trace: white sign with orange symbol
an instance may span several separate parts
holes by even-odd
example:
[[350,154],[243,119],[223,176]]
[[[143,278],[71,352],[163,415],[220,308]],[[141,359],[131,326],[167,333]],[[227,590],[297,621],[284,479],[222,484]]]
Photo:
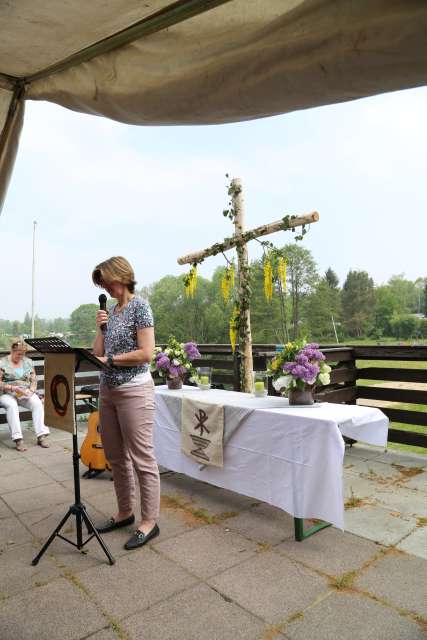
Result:
[[54,353],[45,355],[45,422],[47,426],[57,428],[72,433],[76,433],[74,379],[75,375],[75,355],[70,353],[61,354]]

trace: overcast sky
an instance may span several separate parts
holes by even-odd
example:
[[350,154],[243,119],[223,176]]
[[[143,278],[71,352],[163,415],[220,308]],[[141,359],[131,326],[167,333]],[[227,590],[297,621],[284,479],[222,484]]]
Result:
[[[27,103],[24,128],[15,169],[0,222],[0,264],[1,298],[0,318],[22,320],[26,311],[31,311],[32,220],[37,220],[36,313],[42,318],[67,317],[80,303],[97,302],[99,291],[91,283],[90,274],[95,264],[113,255],[125,255],[134,266],[139,286],[147,285],[168,274],[183,274],[187,268],[176,265],[177,257],[209,245],[232,233],[232,224],[221,215],[227,204],[225,173],[242,178],[245,193],[247,229],[285,216],[318,210],[321,220],[312,226],[304,241],[323,273],[330,265],[337,273],[342,284],[349,269],[366,270],[378,284],[401,272],[411,279],[426,275],[425,250],[427,223],[426,158],[427,140],[427,87],[240,124],[204,127],[139,127],[123,125],[101,118],[78,114],[47,103]],[[220,256],[203,262],[199,274],[208,277],[225,260]],[[290,232],[268,237],[279,247],[292,239]],[[250,258],[260,257],[260,247],[253,242],[249,246]]]

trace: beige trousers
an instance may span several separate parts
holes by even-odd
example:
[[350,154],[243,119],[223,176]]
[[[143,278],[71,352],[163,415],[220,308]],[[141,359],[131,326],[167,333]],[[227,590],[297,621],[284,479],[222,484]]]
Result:
[[112,467],[113,477],[119,511],[133,511],[135,507],[135,485],[134,470],[139,481],[141,501],[141,519],[156,520],[159,514],[160,494],[160,477],[153,444],[153,433],[155,402],[153,380],[140,385],[110,387],[100,385],[100,431],[106,457]]

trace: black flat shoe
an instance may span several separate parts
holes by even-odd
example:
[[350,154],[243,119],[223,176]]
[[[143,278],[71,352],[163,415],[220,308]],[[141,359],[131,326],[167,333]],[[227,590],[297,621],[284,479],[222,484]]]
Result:
[[136,530],[132,537],[125,543],[124,548],[127,550],[132,550],[140,547],[147,543],[151,539],[160,534],[160,530],[157,524],[151,529],[151,531],[146,534],[139,530]]
[[106,522],[96,527],[99,534],[105,533],[124,527],[131,525],[135,522],[135,516],[133,515],[127,518],[116,522],[112,517]]

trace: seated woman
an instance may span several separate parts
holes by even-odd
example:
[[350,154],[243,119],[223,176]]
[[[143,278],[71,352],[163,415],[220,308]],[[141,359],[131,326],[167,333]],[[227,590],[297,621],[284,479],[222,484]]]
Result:
[[32,361],[25,356],[27,348],[25,342],[21,340],[16,340],[12,342],[10,354],[0,360],[0,407],[6,408],[6,415],[12,439],[18,451],[27,451],[24,445],[20,422],[18,404],[31,410],[34,429],[37,437],[37,444],[44,448],[48,448],[50,444],[45,440],[50,431],[44,424],[44,410],[42,402],[35,392],[37,387],[37,379]]

